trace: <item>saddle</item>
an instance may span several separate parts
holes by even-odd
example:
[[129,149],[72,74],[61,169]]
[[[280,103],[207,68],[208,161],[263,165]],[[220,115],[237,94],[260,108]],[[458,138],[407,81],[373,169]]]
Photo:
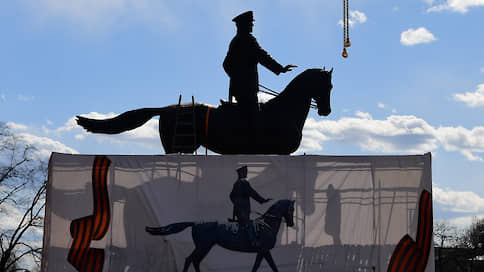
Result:
[[[227,101],[222,99],[220,99],[220,107],[224,109],[231,109],[242,110],[239,105],[238,103],[234,102]],[[260,113],[263,109],[265,104],[263,103],[258,103],[258,108]]]
[[236,104],[235,105],[237,104],[235,103],[221,99],[220,100],[221,106],[232,105]]
[[228,218],[228,222],[233,223],[237,223],[240,221],[238,219],[232,218]]

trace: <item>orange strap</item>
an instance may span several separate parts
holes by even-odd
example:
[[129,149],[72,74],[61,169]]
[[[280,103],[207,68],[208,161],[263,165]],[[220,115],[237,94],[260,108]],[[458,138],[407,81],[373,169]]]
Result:
[[207,110],[205,124],[205,135],[208,139],[208,129],[209,119],[210,107],[207,107]]

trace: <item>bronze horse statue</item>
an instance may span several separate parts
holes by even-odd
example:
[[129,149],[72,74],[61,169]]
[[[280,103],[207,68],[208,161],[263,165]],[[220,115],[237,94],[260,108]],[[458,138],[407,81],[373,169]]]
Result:
[[319,116],[327,116],[331,113],[330,96],[332,88],[332,69],[328,71],[324,69],[308,69],[296,76],[278,96],[260,105],[255,122],[250,122],[247,113],[243,112],[236,104],[224,103],[220,106],[216,107],[198,103],[166,106],[162,108],[145,108],[129,111],[110,119],[98,120],[77,116],[77,123],[92,133],[116,134],[139,127],[155,116],[159,116],[159,130],[162,143],[166,153],[194,153],[201,145],[219,154],[277,154],[286,155],[296,151],[300,144],[302,137],[302,130],[310,108],[312,99],[316,101]]
[[294,226],[294,201],[290,200],[279,200],[268,209],[267,212],[252,222],[257,230],[259,240],[261,244],[258,248],[253,247],[248,239],[246,232],[240,229],[238,223],[197,222],[185,222],[175,223],[161,227],[146,227],[145,230],[152,235],[159,235],[166,236],[172,234],[178,233],[189,227],[192,227],[192,238],[195,245],[195,249],[185,260],[183,272],[187,272],[189,267],[192,263],[196,272],[200,271],[199,265],[214,245],[218,245],[229,250],[250,253],[257,253],[255,262],[251,272],[256,272],[261,264],[262,258],[266,260],[273,271],[278,271],[277,267],[271,255],[270,250],[274,248],[281,223],[283,218],[289,227]]

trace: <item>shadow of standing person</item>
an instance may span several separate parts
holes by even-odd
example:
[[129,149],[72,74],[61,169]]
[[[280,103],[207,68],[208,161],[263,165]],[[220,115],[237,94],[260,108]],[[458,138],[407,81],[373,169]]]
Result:
[[333,244],[337,246],[342,244],[340,239],[341,227],[341,194],[331,183],[327,190],[327,199],[328,199],[327,203],[325,219],[325,232],[333,238]]

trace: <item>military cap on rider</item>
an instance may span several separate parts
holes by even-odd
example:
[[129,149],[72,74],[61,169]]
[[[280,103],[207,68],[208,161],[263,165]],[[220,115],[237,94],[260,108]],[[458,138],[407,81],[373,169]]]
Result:
[[241,167],[236,170],[239,176],[242,176],[247,173],[247,166],[243,166]]
[[236,23],[236,24],[252,22],[254,21],[253,16],[253,12],[251,11],[247,11],[233,18],[232,21]]

